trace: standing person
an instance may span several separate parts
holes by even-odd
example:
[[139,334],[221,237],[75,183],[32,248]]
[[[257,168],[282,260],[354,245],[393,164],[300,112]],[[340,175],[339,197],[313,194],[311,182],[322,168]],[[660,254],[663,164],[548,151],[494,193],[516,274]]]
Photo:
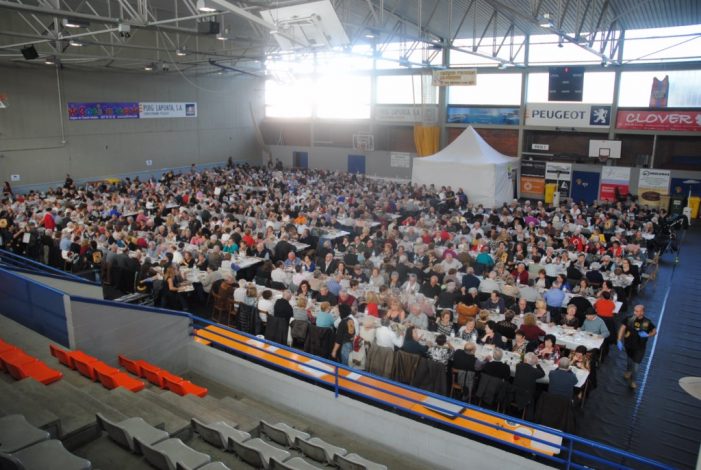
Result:
[[626,318],[621,325],[618,334],[618,338],[617,345],[620,352],[625,349],[627,356],[627,367],[623,377],[629,382],[629,386],[633,389],[637,388],[636,377],[640,363],[644,357],[648,338],[652,337],[656,335],[656,328],[652,321],[645,316],[645,309],[643,305],[635,305],[633,314]]
[[[345,365],[349,365],[349,356],[353,348],[353,342],[355,335],[355,324],[351,315],[351,307],[345,304],[341,304],[338,306],[339,314],[341,320],[336,331],[335,343],[331,354],[331,358],[335,359]],[[340,351],[340,358],[339,355],[339,349]]]

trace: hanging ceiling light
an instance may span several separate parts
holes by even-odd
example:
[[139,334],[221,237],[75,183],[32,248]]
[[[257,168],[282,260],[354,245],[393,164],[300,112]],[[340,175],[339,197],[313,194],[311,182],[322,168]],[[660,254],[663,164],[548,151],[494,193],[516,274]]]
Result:
[[553,23],[551,14],[549,13],[544,13],[541,18],[540,23],[539,21],[539,26],[543,28],[550,28],[554,27],[554,23]]
[[75,47],[82,47],[84,44],[78,40],[72,39],[69,41],[69,45]]
[[154,63],[149,63],[151,64],[146,64],[144,68],[145,71],[153,71],[155,66]]
[[180,56],[180,57],[188,55],[185,49],[186,48],[180,48],[176,49],[176,56]]
[[44,63],[47,65],[55,65],[56,61],[56,59],[54,56],[50,56],[45,58]]

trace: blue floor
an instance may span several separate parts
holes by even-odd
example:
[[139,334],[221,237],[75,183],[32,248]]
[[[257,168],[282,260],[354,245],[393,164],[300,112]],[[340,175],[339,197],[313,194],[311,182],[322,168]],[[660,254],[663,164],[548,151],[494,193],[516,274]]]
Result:
[[686,376],[701,376],[701,221],[684,234],[678,264],[673,253],[666,253],[662,258],[656,282],[649,283],[635,302],[646,306],[646,314],[658,327],[658,336],[649,342],[638,380],[639,388],[635,391],[631,390],[622,376],[625,369],[625,355],[612,348],[612,352],[600,369],[598,387],[594,390],[578,418],[576,434],[654,459],[676,468],[695,468],[701,440],[701,403],[684,392],[678,384],[679,379]]

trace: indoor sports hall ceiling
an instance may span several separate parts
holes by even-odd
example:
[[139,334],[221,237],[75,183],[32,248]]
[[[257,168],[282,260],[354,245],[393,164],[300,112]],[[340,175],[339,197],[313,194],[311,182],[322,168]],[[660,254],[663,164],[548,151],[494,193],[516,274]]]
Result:
[[[0,62],[42,67],[53,64],[73,68],[96,68],[155,72],[212,73],[217,71],[261,75],[265,56],[292,48],[310,50],[333,49],[349,51],[356,46],[379,46],[400,42],[410,44],[409,48],[457,48],[460,41],[478,44],[485,38],[501,37],[508,46],[517,47],[526,35],[553,34],[605,57],[613,58],[622,31],[627,30],[701,24],[701,3],[697,0],[324,0],[336,15],[302,13],[308,1],[261,0],[79,0],[0,0]],[[39,57],[27,61],[21,52],[32,45]],[[209,22],[219,23],[219,34],[209,26]],[[314,37],[314,31],[326,31],[319,37]],[[208,7],[214,11],[204,12],[200,7]],[[468,50],[463,44],[459,50]]]

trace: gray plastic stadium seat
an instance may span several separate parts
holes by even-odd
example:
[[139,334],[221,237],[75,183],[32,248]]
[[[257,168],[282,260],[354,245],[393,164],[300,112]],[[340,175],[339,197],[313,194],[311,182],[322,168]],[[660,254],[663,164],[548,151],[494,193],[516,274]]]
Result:
[[170,437],[167,432],[150,425],[140,417],[132,417],[117,423],[110,420],[100,413],[96,414],[98,424],[101,429],[107,432],[110,438],[122,446],[129,449],[133,452],[140,452],[135,443],[135,439],[149,445],[153,445]]
[[297,438],[305,440],[310,438],[310,434],[294,428],[284,423],[278,423],[274,425],[263,420],[260,420],[260,429],[265,434],[273,441],[281,445],[289,447],[294,447],[295,439]]
[[[201,467],[197,468],[197,470],[231,470],[231,469],[221,462],[217,461],[218,462],[212,462]],[[183,466],[179,464],[176,466],[177,470],[188,470],[186,469],[188,468]]]
[[297,439],[295,442],[295,446],[301,450],[304,455],[313,459],[319,462],[326,463],[333,465],[335,461],[335,455],[339,455],[343,456],[347,454],[347,450],[343,448],[327,443],[323,439],[316,437],[307,440]]
[[195,418],[191,418],[191,423],[195,432],[201,436],[203,440],[216,447],[227,450],[230,449],[229,438],[231,438],[235,441],[239,442],[243,442],[251,438],[250,434],[246,432],[238,430],[226,423],[221,421],[209,424],[207,424]]
[[354,453],[343,456],[339,455],[335,455],[335,464],[342,470],[388,470],[385,465],[378,464],[362,457],[357,454]]
[[47,432],[38,428],[27,422],[24,416],[19,414],[14,414],[0,418],[0,452],[7,453],[15,452],[42,441],[50,439],[50,434]]
[[321,468],[313,465],[308,462],[302,458],[299,457],[295,457],[284,462],[280,462],[274,458],[271,458],[270,463],[270,470],[321,470]]
[[60,441],[56,440],[46,440],[33,445],[11,454],[0,453],[0,468],[11,470],[92,470],[92,465],[90,461],[83,459],[69,452],[65,449]]
[[187,469],[196,469],[212,461],[209,455],[197,451],[184,444],[180,439],[175,438],[171,438],[151,446],[136,439],[147,461],[153,466],[161,470],[175,470],[178,465],[182,468]]
[[290,452],[273,446],[259,438],[255,438],[244,442],[229,441],[233,444],[233,451],[244,461],[257,468],[263,468],[266,470],[270,469],[270,459],[275,458],[279,461],[285,462],[290,456]]

